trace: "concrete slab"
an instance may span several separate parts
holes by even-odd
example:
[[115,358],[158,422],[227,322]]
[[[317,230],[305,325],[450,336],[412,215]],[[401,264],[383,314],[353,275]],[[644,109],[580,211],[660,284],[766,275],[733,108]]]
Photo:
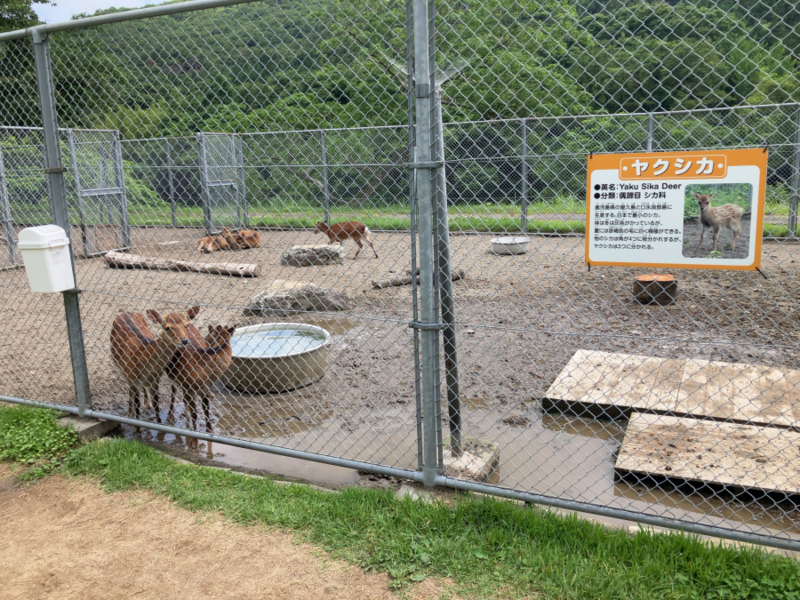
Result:
[[490,441],[466,437],[462,441],[463,452],[461,456],[454,456],[449,447],[449,438],[445,439],[443,455],[444,474],[449,477],[474,480],[480,482],[487,482],[499,469],[500,451],[498,445]]
[[615,471],[621,476],[633,476],[639,479],[653,476],[680,482],[706,483],[732,489],[754,490],[791,495],[800,494],[800,433],[769,427],[736,424],[661,415],[633,413],[615,464]]
[[724,421],[800,429],[800,371],[756,365],[716,362],[693,359],[672,359],[580,350],[573,356],[546,393],[545,410],[557,409],[573,413],[612,418],[629,415],[632,411],[683,416],[690,415]]
[[112,421],[108,421],[90,418],[80,418],[76,416],[68,415],[58,419],[59,423],[64,426],[71,425],[73,429],[77,432],[80,439],[87,442],[105,436],[113,430],[118,427],[118,423]]

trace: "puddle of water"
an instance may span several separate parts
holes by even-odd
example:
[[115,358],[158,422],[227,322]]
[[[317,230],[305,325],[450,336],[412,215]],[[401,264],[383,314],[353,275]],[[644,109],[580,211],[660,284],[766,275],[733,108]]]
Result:
[[196,456],[223,464],[230,467],[247,469],[337,487],[350,486],[359,482],[360,476],[356,470],[273,454],[217,443],[200,441],[196,447],[190,447],[191,440],[187,437],[151,430],[145,430],[135,435],[132,428],[123,425],[123,431],[126,437],[135,437],[144,442],[152,442],[169,446],[183,457],[190,460]]
[[[582,500],[602,505],[730,527],[740,527],[743,522],[753,529],[778,530],[800,539],[800,512],[756,503],[744,503],[707,495],[691,494],[616,481],[613,463],[625,432],[618,423],[568,416],[539,415],[527,410],[525,426],[509,426],[503,422],[507,412],[486,409],[482,398],[465,399],[465,431],[468,436],[492,441],[499,446],[501,456],[499,468],[488,483],[550,496]],[[336,414],[315,395],[298,390],[293,393],[271,395],[217,395],[215,402],[220,419],[216,430],[224,435],[256,440],[263,443],[413,470],[417,467],[417,447],[414,412],[409,406],[362,414]],[[358,481],[358,473],[352,470],[216,444],[212,448],[203,442],[193,450],[223,463],[331,485],[350,485]],[[164,442],[185,445],[187,439],[152,432]],[[622,522],[608,517],[609,524]]]
[[360,325],[358,321],[351,321],[345,318],[330,317],[322,318],[318,318],[313,315],[298,315],[298,321],[306,324],[315,325],[324,329],[334,335],[340,335]]

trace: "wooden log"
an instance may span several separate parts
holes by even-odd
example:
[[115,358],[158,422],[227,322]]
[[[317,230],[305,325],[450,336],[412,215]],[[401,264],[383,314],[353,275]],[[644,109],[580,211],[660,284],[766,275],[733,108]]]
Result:
[[635,299],[643,304],[652,303],[656,303],[660,305],[668,305],[674,303],[677,296],[678,290],[677,281],[673,275],[659,274],[648,274],[635,277],[633,292]]
[[[371,281],[373,289],[381,289],[412,284],[412,277],[409,269],[409,274],[405,276],[399,276],[392,278]],[[451,271],[451,280],[456,281],[464,278],[466,274],[465,270],[462,267]],[[419,282],[419,270],[417,270],[417,282]]]
[[112,268],[124,268],[178,271],[225,275],[243,277],[256,277],[260,275],[260,266],[251,264],[217,263],[199,263],[160,258],[152,258],[112,251],[107,253],[104,259],[107,265]]

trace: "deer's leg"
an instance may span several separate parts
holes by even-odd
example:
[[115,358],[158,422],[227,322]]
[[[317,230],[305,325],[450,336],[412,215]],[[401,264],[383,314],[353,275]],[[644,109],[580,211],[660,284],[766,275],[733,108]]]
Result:
[[160,396],[159,389],[159,385],[158,380],[150,390],[150,394],[153,405],[155,415],[155,419],[157,423],[161,423],[160,409],[159,406]]
[[202,395],[202,402],[205,419],[207,433],[213,433],[213,428],[211,420],[210,409],[210,401],[213,396],[208,389],[204,389]]
[[734,235],[732,245],[732,250],[735,250],[735,247],[738,240],[738,238],[741,232],[741,225],[740,225],[735,229],[733,231]]
[[369,239],[369,238],[366,237],[362,239],[365,239],[372,249],[374,253],[374,256],[377,260],[378,256],[377,253],[372,243]]
[[353,260],[357,259],[357,257],[363,247],[363,245],[360,239],[358,238],[353,238],[358,247],[358,248],[353,258]]
[[699,242],[697,247],[697,251],[699,251],[703,241],[705,230],[705,225],[704,227],[701,223],[701,234]]
[[[131,409],[133,413],[132,417],[135,419],[139,419],[140,407],[140,401],[139,392],[133,385],[129,385],[129,404]],[[135,431],[138,432],[140,431],[140,427],[135,425]]]
[[713,234],[713,245],[712,252],[716,250],[717,240],[719,233],[720,229],[714,229]]
[[176,399],[177,394],[177,390],[176,385],[172,381],[171,386],[170,403],[167,418],[167,422],[174,422],[174,406]]

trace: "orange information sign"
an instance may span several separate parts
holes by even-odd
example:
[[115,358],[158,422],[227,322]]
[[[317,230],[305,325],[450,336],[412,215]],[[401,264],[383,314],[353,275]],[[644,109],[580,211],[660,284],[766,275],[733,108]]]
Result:
[[587,183],[586,263],[591,265],[753,270],[760,267],[767,157],[767,148],[750,149],[620,154],[595,154],[588,158]]

